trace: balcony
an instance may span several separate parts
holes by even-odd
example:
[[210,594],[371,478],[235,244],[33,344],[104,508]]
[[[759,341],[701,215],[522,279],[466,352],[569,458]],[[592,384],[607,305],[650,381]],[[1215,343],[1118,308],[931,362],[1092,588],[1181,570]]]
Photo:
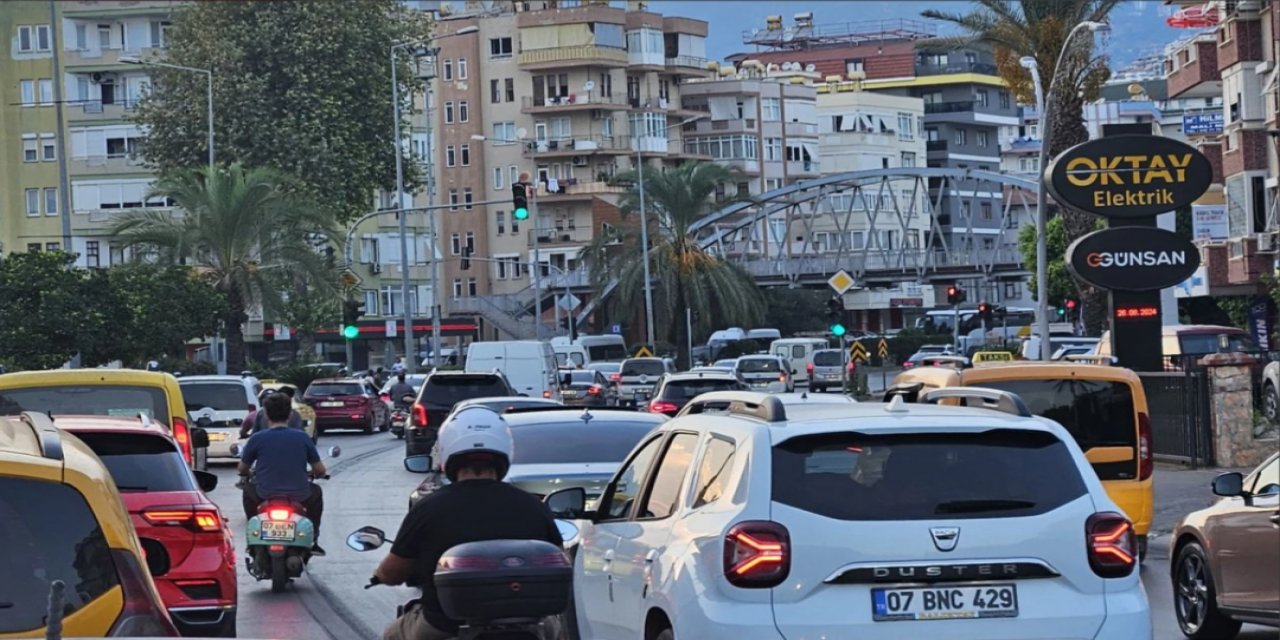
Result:
[[1170,52],[1165,61],[1169,98],[1197,98],[1221,95],[1221,75],[1218,69],[1217,48],[1212,36],[1187,42],[1183,47]]
[[628,106],[624,96],[609,96],[585,94],[571,94],[565,96],[549,97],[539,100],[529,96],[522,97],[522,112],[529,114],[554,113],[567,113],[594,110],[607,110],[612,111],[625,110]]
[[592,230],[588,227],[568,227],[564,228],[548,228],[532,229],[527,232],[527,242],[529,247],[533,248],[535,237],[542,249],[557,246],[565,245],[584,244],[592,240]]
[[616,136],[608,137],[596,135],[594,136],[572,136],[561,139],[531,140],[524,143],[523,156],[527,158],[550,158],[601,155],[622,155],[630,152],[629,139],[625,136]]
[[946,152],[948,148],[948,140],[926,140],[926,152]]
[[78,102],[73,102],[68,105],[68,117],[71,121],[94,120],[118,120],[125,119],[127,115],[135,111],[139,103],[139,100],[117,100],[111,103],[104,103],[98,99]]
[[137,207],[117,208],[84,210],[80,209],[74,210],[71,219],[72,230],[102,230],[110,228],[119,222],[121,216],[141,211],[166,212],[176,219],[181,218],[181,212],[178,208],[160,207],[148,207],[144,209]]
[[711,60],[693,56],[677,56],[665,58],[665,67],[668,72],[680,75],[695,76],[707,75],[709,73],[707,66]]
[[965,73],[974,73],[995,76],[999,74],[997,68],[994,64],[963,61],[965,62],[950,62],[943,65],[916,63],[915,70],[916,76],[922,76],[945,75]]
[[977,103],[971,100],[969,101],[957,101],[926,103],[924,106],[924,114],[958,113],[973,112]]
[[71,173],[77,176],[114,174],[130,172],[149,173],[145,168],[143,160],[137,156],[123,155],[109,155],[105,156],[95,156],[73,157],[69,158],[68,167]]
[[816,175],[820,172],[820,163],[817,161],[787,161],[786,166],[787,176]]
[[539,186],[538,197],[540,202],[554,203],[580,201],[589,201],[598,196],[613,195],[621,194],[627,191],[626,187],[612,185],[603,181],[580,182],[572,178],[557,181],[559,189],[554,192],[548,192],[545,184]]
[[[1264,60],[1265,56],[1261,21],[1256,19],[1244,19],[1237,17],[1232,17],[1217,27],[1217,68],[1219,72],[1226,70],[1238,63],[1257,63]],[[1252,72],[1251,68],[1245,72]]]
[[612,67],[626,67],[628,62],[626,49],[593,45],[576,45],[523,51],[519,55],[518,61],[520,66],[527,70],[558,68],[567,68],[583,66]]
[[1222,169],[1225,178],[1247,171],[1265,171],[1267,167],[1267,132],[1259,129],[1241,129],[1224,135],[1232,136],[1236,143],[1231,149],[1222,148]]

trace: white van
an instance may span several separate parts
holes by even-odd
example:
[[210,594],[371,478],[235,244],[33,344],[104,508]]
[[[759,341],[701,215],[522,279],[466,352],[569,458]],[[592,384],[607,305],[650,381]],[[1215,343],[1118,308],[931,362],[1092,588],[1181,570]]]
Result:
[[582,369],[590,361],[587,349],[572,341],[566,336],[559,336],[551,339],[550,344],[559,368],[564,369]]
[[625,340],[622,335],[609,334],[607,335],[586,335],[578,336],[572,343],[585,351],[585,363],[600,362],[620,362],[630,357]]
[[560,380],[555,356],[549,343],[535,341],[492,341],[471,343],[467,353],[465,370],[469,372],[488,372],[496,369],[503,373],[518,394],[561,401]]
[[795,372],[792,378],[795,382],[809,384],[809,369],[816,351],[829,348],[828,340],[820,338],[787,338],[773,341],[770,346],[770,353],[784,358],[790,363],[791,369]]
[[780,330],[773,328],[750,329],[746,335],[746,339],[750,340],[754,340],[762,342],[771,342],[782,338]]

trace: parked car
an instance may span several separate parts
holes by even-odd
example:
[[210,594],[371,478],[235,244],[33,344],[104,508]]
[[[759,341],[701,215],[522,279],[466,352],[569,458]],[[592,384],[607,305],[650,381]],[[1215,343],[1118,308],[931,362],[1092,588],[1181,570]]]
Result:
[[98,456],[112,477],[139,538],[149,570],[162,601],[180,632],[187,636],[236,637],[237,600],[236,561],[231,531],[218,507],[204,494],[215,489],[219,478],[211,473],[188,470],[177,446],[162,424],[146,418],[64,416],[56,418],[55,425],[79,438]]
[[[177,379],[170,374],[129,369],[60,369],[56,370],[23,372],[0,375],[0,415],[15,415],[25,410],[57,415],[75,415],[128,416],[145,413],[154,420],[165,424],[179,445],[185,459],[192,468],[203,468],[203,460],[198,461],[191,437],[193,423],[189,422],[182,392]],[[202,449],[198,457],[203,458],[205,453]]]
[[1264,416],[1273,423],[1280,422],[1280,361],[1269,363],[1264,367],[1262,397]]
[[647,407],[648,412],[674,417],[690,400],[703,393],[714,391],[749,390],[748,385],[733,372],[720,373],[690,372],[664,375]]
[[203,418],[210,420],[204,427],[209,435],[208,459],[227,462],[236,460],[229,448],[238,440],[241,426],[249,414],[257,410],[260,396],[263,389],[259,379],[249,376],[217,375],[185,376],[179,380],[187,413],[193,424]]
[[518,395],[501,372],[437,371],[428,374],[410,411],[411,420],[406,433],[406,456],[429,453],[435,441],[438,428],[459,402],[477,398],[509,397]]
[[824,392],[831,388],[843,389],[846,373],[844,369],[848,370],[848,377],[852,380],[855,369],[855,364],[843,349],[822,349],[813,353],[811,362],[809,366],[809,390],[816,392]]
[[580,526],[573,581],[579,636],[596,639],[647,638],[874,638],[1151,640],[1151,611],[1139,576],[1132,525],[1109,498],[1066,430],[1052,421],[1029,415],[1015,396],[1003,392],[953,389],[1000,410],[902,402],[790,406],[765,393],[719,392],[699,396],[676,417],[643,438],[590,507],[582,488],[565,488],[545,497],[557,517],[576,518]]
[[390,427],[390,410],[374,387],[360,378],[326,378],[313,381],[306,390],[303,400],[316,411],[318,433],[336,429],[358,429],[369,435],[376,430],[387,431]]
[[147,559],[109,470],[89,446],[75,436],[56,427],[53,420],[40,411],[25,411],[0,417],[0,563],[0,588],[6,604],[0,611],[4,634],[9,637],[47,637],[50,589],[56,580],[65,584],[60,637],[77,638],[122,636],[179,637],[147,566]]
[[659,379],[664,375],[674,372],[674,367],[667,359],[652,357],[632,358],[623,361],[616,384],[621,406],[635,407],[644,402],[650,397]]
[[737,374],[751,389],[775,393],[794,392],[795,384],[793,373],[784,357],[775,355],[751,355],[738,358],[735,368]]
[[565,405],[572,406],[608,407],[617,406],[619,402],[617,390],[613,384],[609,382],[601,372],[597,371],[585,370],[562,370],[561,393]]

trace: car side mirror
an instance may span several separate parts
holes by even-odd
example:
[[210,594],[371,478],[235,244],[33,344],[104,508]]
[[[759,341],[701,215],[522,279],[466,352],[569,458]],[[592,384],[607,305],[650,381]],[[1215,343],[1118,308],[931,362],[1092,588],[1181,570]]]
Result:
[[206,429],[212,426],[212,420],[207,416],[202,416],[195,421],[197,426],[203,429]]
[[1236,472],[1223,473],[1214,478],[1212,485],[1212,490],[1215,495],[1223,497],[1239,497],[1244,495],[1243,482],[1243,474]]
[[231,420],[231,424],[236,425],[234,426],[239,426],[243,424],[244,420],[240,418],[235,418]]
[[403,462],[405,470],[415,473],[429,473],[433,467],[433,462],[432,457],[428,454],[420,454],[405,457]]
[[240,457],[242,449],[239,443],[233,443],[229,449],[230,454],[234,457]]
[[210,442],[208,434],[205,428],[198,427],[193,429],[192,429],[190,434],[192,447],[197,449],[202,448],[206,448],[210,446]]
[[585,517],[586,511],[586,493],[583,487],[571,487],[551,493],[545,497],[544,502],[555,517],[567,519],[576,519]]
[[219,477],[214,474],[203,471],[195,470],[193,472],[200,490],[205,493],[209,493],[215,490],[218,484]]
[[384,531],[375,527],[369,526],[364,526],[352,533],[347,537],[346,542],[349,548],[359,552],[364,552],[377,549],[387,542],[386,535]]
[[340,447],[337,446],[333,446],[328,449],[327,453],[330,458],[336,458],[341,456],[342,451]]

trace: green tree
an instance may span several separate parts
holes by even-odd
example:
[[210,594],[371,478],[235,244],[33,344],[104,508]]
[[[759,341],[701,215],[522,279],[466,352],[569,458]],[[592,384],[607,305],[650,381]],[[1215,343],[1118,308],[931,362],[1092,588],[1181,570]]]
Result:
[[[708,162],[693,162],[644,174],[646,214],[649,225],[649,252],[656,337],[674,345],[686,345],[685,310],[690,307],[699,317],[695,333],[708,333],[714,324],[726,326],[758,326],[763,321],[765,306],[762,294],[748,273],[738,266],[700,248],[689,228],[722,205],[713,200],[718,186],[735,183],[736,176],[729,168]],[[618,232],[597,236],[585,251],[585,260],[598,296],[613,282],[618,282],[608,304],[613,318],[630,318],[643,311],[644,287],[643,257],[638,220],[639,192],[635,187],[622,196],[618,205],[624,220]],[[617,181],[635,183],[637,176],[632,172],[618,176]],[[681,348],[680,359],[688,357]]]
[[[1035,58],[1047,95],[1051,79],[1059,75],[1048,110],[1051,124],[1048,134],[1048,154],[1050,158],[1089,138],[1083,119],[1083,103],[1096,99],[1102,85],[1110,75],[1105,57],[1095,56],[1092,41],[1087,31],[1076,36],[1060,62],[1058,57],[1071,30],[1082,21],[1104,22],[1120,0],[976,0],[976,6],[966,14],[928,8],[921,15],[957,24],[964,31],[964,35],[937,39],[931,45],[944,48],[984,44],[994,49],[998,72],[1020,104],[1036,104],[1031,75],[1019,62],[1022,56]],[[1100,332],[1107,318],[1106,292],[1076,281],[1080,297],[1085,303],[1085,326],[1092,334]],[[1064,208],[1061,212],[1067,241],[1072,241],[1094,230],[1096,219],[1093,215]]]
[[0,260],[0,339],[0,364],[11,370],[57,368],[81,353],[83,364],[97,365],[110,360],[110,347],[117,331],[127,324],[125,307],[113,300],[101,271],[74,269],[75,255],[61,252],[28,252],[12,254]]
[[821,291],[809,289],[770,288],[762,290],[766,304],[766,312],[762,327],[767,328],[776,328],[785,336],[808,331],[821,331],[828,328],[824,316],[826,301],[830,299],[830,290]]
[[[374,190],[394,188],[394,165],[389,53],[393,43],[421,39],[429,33],[429,21],[397,0],[310,0],[303,2],[192,2],[176,10],[166,62],[213,71],[217,161],[274,167],[297,176],[313,201],[331,209],[339,220],[348,220],[369,210]],[[140,105],[135,119],[149,130],[142,153],[150,166],[162,170],[207,164],[206,78],[203,74],[158,67],[151,69],[153,89]],[[412,111],[411,90],[418,86],[406,54],[401,56],[398,70],[404,131]],[[405,162],[409,186],[417,184],[416,162]]]
[[288,277],[288,294],[281,307],[280,320],[289,328],[297,343],[295,355],[299,361],[311,361],[314,357],[315,338],[320,329],[336,327],[342,315],[341,298],[337,292],[337,286],[333,282],[321,288],[311,285],[306,276]]
[[207,279],[187,266],[135,263],[115,266],[106,271],[112,295],[127,307],[131,320],[128,325],[118,328],[116,356],[130,365],[137,365],[160,356],[181,357],[187,340],[214,335],[218,330],[226,296]]
[[166,211],[146,210],[125,214],[111,231],[127,246],[138,248],[143,255],[153,255],[161,264],[189,264],[225,295],[220,314],[227,341],[227,361],[229,370],[245,369],[243,326],[249,307],[260,307],[269,316],[278,317],[282,306],[281,274],[289,273],[306,278],[312,285],[323,289],[335,280],[327,259],[317,248],[336,236],[332,218],[326,210],[310,206],[288,189],[289,181],[277,171],[263,168],[249,169],[237,163],[225,168],[179,170],[162,175],[153,186],[153,195],[170,198],[183,213],[178,217]]

